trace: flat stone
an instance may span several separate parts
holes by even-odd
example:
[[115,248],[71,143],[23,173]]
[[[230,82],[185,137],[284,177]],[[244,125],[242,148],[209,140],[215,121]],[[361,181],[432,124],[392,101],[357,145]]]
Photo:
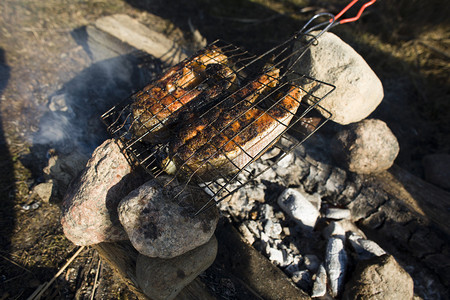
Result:
[[41,183],[35,186],[33,189],[32,193],[38,196],[42,201],[47,203],[49,202],[52,195],[53,189],[54,183],[53,185],[53,180],[49,180],[48,182]]
[[352,172],[363,174],[375,173],[383,171],[391,167],[399,152],[399,145],[397,140],[392,132],[383,121],[375,119],[367,119],[355,124],[349,125],[348,127],[337,133],[331,143],[332,154],[338,164]]
[[360,261],[357,265],[351,279],[347,284],[342,298],[346,300],[355,299],[403,299],[408,300],[413,299],[414,291],[414,286],[413,281],[409,274],[400,266],[392,256],[388,255],[384,255],[367,260]]
[[107,16],[100,18],[95,22],[95,26],[99,29],[138,49],[150,54],[160,59],[167,64],[174,64],[187,57],[182,49],[172,40],[168,38],[165,34],[155,31],[145,26],[129,16],[122,14],[114,14],[116,15]]
[[136,277],[139,286],[148,297],[155,300],[167,300],[174,299],[182,289],[195,279],[200,274],[204,271],[214,262],[217,252],[217,240],[213,235],[210,240],[205,244],[179,256],[170,259],[154,258],[145,256],[141,254],[138,256],[136,264]]
[[[301,63],[294,66],[294,69],[300,73],[325,82],[335,85],[336,89],[319,103],[324,109],[318,107],[319,111],[326,117],[330,116],[325,110],[329,111],[332,115],[331,119],[336,122],[343,125],[359,121],[367,117],[380,103],[384,96],[383,87],[381,81],[361,56],[350,46],[334,34],[328,32],[319,37],[317,45],[311,46],[303,57]],[[321,85],[315,88],[314,96],[322,97],[331,90],[328,86]],[[307,83],[307,87],[312,88],[317,84],[313,83]],[[317,31],[310,34],[317,34]]]
[[207,242],[213,234],[218,221],[218,212],[215,206],[199,214],[194,216],[209,199],[208,195],[200,188],[179,183],[171,177],[161,176],[147,182],[122,199],[118,207],[119,218],[132,244],[140,253],[150,257],[170,258],[178,256]]
[[116,143],[112,140],[107,140],[95,150],[78,180],[72,184],[65,197],[62,209],[62,217],[61,222],[65,234],[67,238],[77,245],[87,245],[96,244],[102,242],[110,242],[127,239],[127,236],[119,222],[117,214],[117,205],[123,197],[140,183],[137,179],[130,175],[131,168],[127,160]]

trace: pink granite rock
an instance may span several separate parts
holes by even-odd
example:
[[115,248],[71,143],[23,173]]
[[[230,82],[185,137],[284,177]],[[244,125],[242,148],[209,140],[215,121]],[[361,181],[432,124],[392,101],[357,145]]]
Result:
[[131,167],[117,144],[112,140],[107,140],[95,150],[80,177],[73,182],[64,199],[61,222],[65,234],[67,238],[77,245],[85,245],[96,244],[102,242],[109,242],[127,239],[127,236],[120,224],[117,214],[117,206],[122,198],[139,185],[138,174],[130,175]]
[[181,255],[209,241],[215,230],[218,220],[218,212],[215,206],[195,216],[196,212],[208,201],[209,197],[203,190],[198,187],[181,184],[171,177],[162,176],[149,181],[131,193],[121,201],[118,208],[119,218],[129,237],[132,244],[140,253],[150,257],[170,258]]

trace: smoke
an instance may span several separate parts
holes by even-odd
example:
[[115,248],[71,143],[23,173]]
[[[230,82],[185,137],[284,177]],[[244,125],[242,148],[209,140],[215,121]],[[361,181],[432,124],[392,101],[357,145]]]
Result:
[[39,145],[54,149],[62,153],[69,153],[76,150],[89,155],[104,139],[108,138],[105,125],[101,121],[100,116],[114,105],[118,104],[131,94],[145,85],[159,72],[160,66],[153,60],[147,58],[147,63],[142,64],[142,59],[131,54],[104,60],[93,64],[64,85],[61,89],[48,97],[47,105],[43,109],[43,114],[40,120],[39,129],[32,137],[32,145]]

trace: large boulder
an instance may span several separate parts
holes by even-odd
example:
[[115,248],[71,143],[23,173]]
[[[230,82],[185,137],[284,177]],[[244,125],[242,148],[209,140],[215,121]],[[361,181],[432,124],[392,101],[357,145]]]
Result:
[[414,293],[414,286],[413,281],[409,274],[400,266],[392,256],[388,255],[377,256],[371,259],[360,261],[357,265],[351,280],[347,283],[345,291],[342,298],[346,300],[355,299],[362,299],[366,300],[371,299],[388,299],[409,300],[413,299]]
[[127,239],[127,236],[120,224],[117,214],[117,206],[121,199],[141,183],[138,177],[138,173],[131,174],[131,167],[117,144],[112,140],[107,140],[95,150],[86,167],[79,177],[71,186],[66,194],[62,208],[62,217],[61,221],[65,235],[70,240],[77,245],[87,245],[96,244],[102,242],[110,242]]
[[191,250],[209,241],[215,230],[219,215],[215,206],[199,214],[195,215],[210,197],[198,187],[180,183],[172,177],[166,176],[161,176],[147,182],[132,192],[119,203],[118,210],[120,221],[125,229],[132,244],[140,253],[150,257],[173,258]]
[[362,174],[374,173],[383,171],[391,167],[399,152],[399,145],[397,140],[393,133],[383,121],[375,119],[367,119],[348,126],[336,134],[331,144],[332,153],[338,164],[350,171]]
[[179,256],[170,259],[154,258],[145,256],[141,254],[138,256],[136,264],[136,275],[139,286],[147,296],[155,300],[167,300],[174,299],[180,291],[213,263],[217,253],[217,240],[213,235],[212,238],[205,244]]
[[[383,85],[377,76],[361,56],[350,46],[334,34],[327,32],[320,36],[317,41],[317,44],[310,47],[300,61],[293,67],[297,72],[328,83],[335,85],[337,89],[319,103],[322,107],[332,113],[331,119],[339,124],[346,125],[350,123],[357,122],[367,117],[380,103],[384,96]],[[330,87],[322,85],[314,87],[315,83],[308,83],[306,88],[315,90],[314,95],[321,97],[330,91]],[[303,42],[298,42],[295,49],[304,46]],[[327,112],[320,108],[319,109],[324,116],[329,116]],[[315,35],[319,32],[311,32]]]

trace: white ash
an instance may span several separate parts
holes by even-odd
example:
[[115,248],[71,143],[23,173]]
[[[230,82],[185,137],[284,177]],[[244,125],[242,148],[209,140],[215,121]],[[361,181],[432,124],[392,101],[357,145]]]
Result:
[[349,209],[333,208],[328,208],[325,210],[325,214],[324,212],[323,217],[330,219],[338,220],[345,219],[350,219],[351,215],[351,213]]
[[339,238],[331,237],[328,242],[327,247],[325,261],[325,267],[327,271],[329,278],[329,282],[331,289],[331,294],[335,297],[341,293],[343,289],[344,284],[344,280],[348,262],[348,258],[347,254],[345,250],[343,241]]
[[269,219],[265,220],[264,228],[264,232],[270,237],[274,239],[280,238],[280,234],[282,233],[282,228],[281,224],[276,222],[272,221],[272,219]]
[[255,238],[254,235],[247,226],[243,223],[241,223],[238,228],[241,233],[246,241],[251,245],[255,242]]
[[300,224],[304,229],[309,230],[313,229],[319,216],[319,212],[315,206],[300,192],[294,189],[288,188],[280,195],[278,199],[278,203],[283,210],[292,218]]
[[[318,295],[323,293],[326,286],[332,287],[327,296],[339,294],[345,282],[349,262],[348,254],[358,260],[362,258],[345,238],[353,233],[357,233],[366,240],[364,233],[352,222],[351,210],[338,208],[349,203],[357,197],[361,188],[361,181],[342,169],[334,167],[324,162],[319,162],[307,154],[303,145],[297,148],[282,161],[282,166],[277,165],[267,171],[229,197],[219,203],[220,211],[236,222],[245,239],[288,275],[296,285],[311,295]],[[267,161],[259,160],[246,168],[249,173],[265,170],[269,165]],[[290,197],[297,201],[299,197],[306,209],[297,205],[289,205]],[[330,272],[325,280],[321,265]],[[267,153],[267,159],[275,158],[277,153]],[[237,178],[244,183],[246,178],[242,174]],[[239,184],[232,184],[228,190],[236,188]],[[322,199],[332,200],[337,202],[326,202]],[[305,227],[305,223],[310,225]]]
[[311,295],[311,297],[321,297],[325,295],[327,290],[327,273],[325,268],[323,264],[321,264],[316,274],[315,273],[315,278]]

